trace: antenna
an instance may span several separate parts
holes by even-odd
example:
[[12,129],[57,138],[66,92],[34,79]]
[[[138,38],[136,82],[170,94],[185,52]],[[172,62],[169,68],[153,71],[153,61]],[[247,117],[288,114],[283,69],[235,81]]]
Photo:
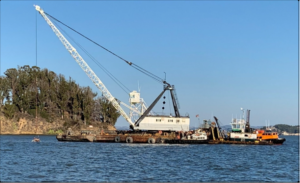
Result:
[[244,119],[244,112],[245,112],[243,108],[241,108],[241,111],[243,111],[243,118],[241,119]]
[[138,92],[140,93],[139,80],[138,82]]
[[265,120],[266,126],[266,131],[267,129],[267,120]]

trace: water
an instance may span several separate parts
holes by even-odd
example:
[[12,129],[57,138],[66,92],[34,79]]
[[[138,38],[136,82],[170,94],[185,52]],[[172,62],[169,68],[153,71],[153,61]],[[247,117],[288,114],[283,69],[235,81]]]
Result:
[[189,145],[137,144],[109,143],[69,142],[58,142],[54,136],[41,136],[41,142],[37,143],[31,142],[34,136],[16,136],[2,135],[0,141],[1,158],[0,161],[0,181],[22,181],[26,182],[41,181],[61,182],[62,181],[77,181],[100,182],[104,181],[115,182],[186,182],[217,181],[229,182],[254,181],[272,181],[284,182],[291,181],[295,182],[299,180],[299,141],[297,136],[284,136],[288,140],[282,145],[267,146],[227,145]]

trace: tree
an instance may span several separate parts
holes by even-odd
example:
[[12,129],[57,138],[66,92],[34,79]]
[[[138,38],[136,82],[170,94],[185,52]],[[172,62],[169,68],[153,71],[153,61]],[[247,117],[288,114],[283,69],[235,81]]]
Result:
[[[11,118],[18,112],[22,113],[26,112],[34,116],[36,109],[40,115],[48,121],[53,121],[48,118],[54,119],[56,117],[60,117],[63,119],[66,112],[71,115],[73,120],[77,121],[81,120],[85,122],[89,122],[92,120],[95,122],[104,122],[113,125],[115,124],[117,119],[120,115],[115,109],[111,103],[104,98],[94,98],[98,95],[89,87],[80,87],[73,79],[66,80],[64,76],[60,74],[58,75],[53,72],[46,69],[40,70],[40,67],[25,65],[16,69],[12,68],[5,71],[5,76],[0,77],[0,109],[2,105],[3,111],[7,117]],[[3,106],[4,100],[6,105]]]
[[102,122],[109,123],[111,125],[115,125],[115,124],[117,120],[120,115],[120,114],[111,103],[105,98],[103,97],[98,99],[100,104],[100,113],[102,121]]
[[82,101],[82,109],[84,120],[85,123],[89,121],[91,116],[92,116],[92,112],[94,107],[94,99],[97,95],[97,93],[93,93],[90,87],[87,87],[83,88],[83,95],[84,97]]
[[4,111],[3,109],[4,114],[7,118],[12,119],[14,117],[15,113],[15,106],[16,105],[12,104],[12,102],[7,101],[4,106]]
[[14,68],[10,68],[12,69],[8,69],[4,74],[8,77],[7,78],[9,86],[9,89],[11,89],[11,92],[12,96],[7,98],[9,99],[7,100],[11,100],[14,104],[14,99],[15,101],[14,97],[16,88],[18,83],[17,84],[18,80],[18,71]]
[[18,74],[19,78],[18,83],[16,87],[15,94],[15,103],[17,108],[23,113],[24,111],[28,111],[29,108],[32,101],[32,91],[30,90],[32,86],[32,79],[30,74],[31,70],[31,68],[27,65],[26,65],[22,67],[18,67]]
[[0,76],[0,109],[1,111],[4,100],[5,99],[9,97],[9,87],[7,78],[3,76]]
[[57,104],[61,112],[61,116],[63,120],[64,116],[64,113],[67,109],[67,107],[69,99],[69,94],[68,92],[70,88],[69,89],[69,84],[66,80],[64,76],[60,74],[59,77],[59,82],[58,89],[56,95],[57,93]]
[[70,78],[69,81],[70,88],[71,88],[69,92],[70,93],[69,106],[70,114],[72,114],[72,119],[76,121],[80,110],[80,102],[78,98],[79,92],[80,92],[80,88],[78,84],[74,83],[76,82]]

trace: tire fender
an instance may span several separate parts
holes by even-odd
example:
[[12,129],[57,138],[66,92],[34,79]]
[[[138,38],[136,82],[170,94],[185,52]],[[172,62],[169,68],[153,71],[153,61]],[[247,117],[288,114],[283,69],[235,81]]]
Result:
[[126,143],[133,143],[133,138],[131,137],[126,137]]
[[149,139],[148,137],[148,142],[149,144],[153,144],[157,141],[155,139],[150,137]]
[[120,141],[120,136],[116,136],[115,138],[115,142],[119,143]]

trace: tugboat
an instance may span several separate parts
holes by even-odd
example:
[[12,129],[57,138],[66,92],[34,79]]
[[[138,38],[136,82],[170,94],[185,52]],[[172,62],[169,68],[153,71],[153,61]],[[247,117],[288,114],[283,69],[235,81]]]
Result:
[[251,141],[253,142],[257,140],[257,135],[254,130],[250,128],[249,117],[250,119],[250,110],[247,110],[247,121],[245,121],[244,116],[244,112],[243,108],[240,109],[243,111],[243,115],[242,119],[233,118],[231,123],[230,123],[232,128],[232,132],[229,133],[228,136],[231,141],[242,141],[246,142]]
[[270,141],[274,143],[275,144],[283,144],[283,142],[287,139],[283,138],[279,138],[278,134],[279,133],[275,132],[270,131],[272,130],[266,129],[266,131],[262,130],[258,130],[256,131],[257,135],[257,139],[261,141]]

